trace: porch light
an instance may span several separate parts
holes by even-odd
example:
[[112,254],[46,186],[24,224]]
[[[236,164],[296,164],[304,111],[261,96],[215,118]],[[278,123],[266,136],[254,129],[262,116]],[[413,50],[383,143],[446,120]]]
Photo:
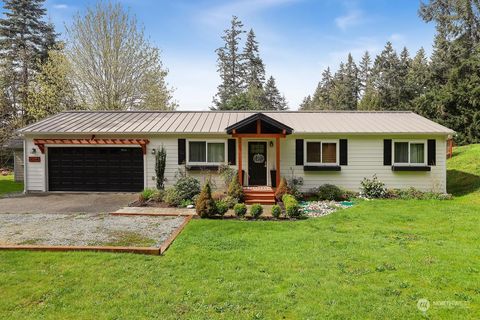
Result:
[[156,154],[156,150],[154,147],[151,152],[152,155],[155,155]]
[[31,152],[32,154],[36,154],[36,148],[32,148]]
[[273,147],[274,146],[273,141],[270,141],[269,144],[270,147]]

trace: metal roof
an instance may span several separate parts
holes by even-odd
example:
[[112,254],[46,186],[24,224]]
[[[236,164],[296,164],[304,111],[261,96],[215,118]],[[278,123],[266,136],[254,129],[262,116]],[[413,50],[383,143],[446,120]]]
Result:
[[107,133],[111,134],[156,133],[225,133],[227,128],[242,120],[259,112],[293,129],[293,133],[311,133],[380,134],[453,134],[452,130],[416,114],[412,112],[394,112],[330,111],[280,111],[276,112],[268,111],[171,111],[66,111],[45,119],[19,130],[19,133],[43,133],[48,134],[63,133],[86,134],[98,134]]

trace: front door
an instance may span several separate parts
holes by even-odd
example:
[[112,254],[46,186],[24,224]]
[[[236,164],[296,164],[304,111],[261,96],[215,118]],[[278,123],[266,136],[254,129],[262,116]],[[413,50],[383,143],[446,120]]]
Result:
[[267,185],[267,142],[248,142],[248,164],[249,184],[250,186],[261,185]]

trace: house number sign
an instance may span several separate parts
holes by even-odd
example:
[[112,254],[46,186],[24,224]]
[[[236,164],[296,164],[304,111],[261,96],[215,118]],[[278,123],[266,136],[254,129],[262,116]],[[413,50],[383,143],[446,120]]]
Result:
[[41,158],[38,156],[31,156],[27,159],[29,159],[29,162],[41,162]]
[[255,163],[263,163],[265,159],[264,155],[260,154],[255,154],[253,157],[254,164]]

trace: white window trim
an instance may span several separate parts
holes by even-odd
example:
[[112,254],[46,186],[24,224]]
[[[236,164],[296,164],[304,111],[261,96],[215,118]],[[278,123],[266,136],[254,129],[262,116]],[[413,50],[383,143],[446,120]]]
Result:
[[[186,160],[187,165],[213,166],[216,166],[227,163],[228,152],[226,142],[225,140],[215,139],[187,139],[186,142]],[[189,154],[190,150],[189,145],[190,142],[205,142],[206,153],[206,157],[205,162],[190,162],[189,159],[190,159]],[[224,145],[224,157],[225,161],[223,162],[208,162],[208,144],[210,143],[223,143]]]
[[[339,164],[339,139],[324,139],[326,140],[320,139],[305,139],[304,142],[304,163],[305,165],[326,166],[338,166]],[[335,143],[336,145],[336,162],[334,163],[312,162],[308,162],[307,159],[307,143],[309,142],[315,142],[323,144],[324,143]],[[320,146],[320,160],[322,160],[322,146]]]
[[[392,147],[392,160],[393,165],[398,166],[427,166],[427,140],[417,140],[413,139],[415,140],[393,140]],[[415,144],[423,144],[424,146],[424,162],[422,163],[411,163],[410,160],[410,146],[412,143]],[[408,143],[408,162],[395,162],[395,143],[399,143],[397,142],[404,142]]]

